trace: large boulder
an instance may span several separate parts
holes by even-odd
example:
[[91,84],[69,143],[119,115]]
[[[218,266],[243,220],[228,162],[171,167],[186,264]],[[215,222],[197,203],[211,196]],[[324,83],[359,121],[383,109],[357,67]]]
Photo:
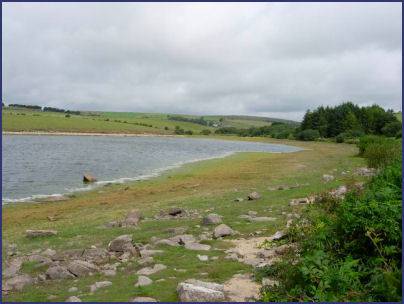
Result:
[[52,280],[57,279],[62,279],[75,278],[75,277],[72,273],[68,271],[66,267],[60,266],[52,266],[50,267],[49,267],[45,274],[47,278]]
[[85,276],[90,274],[91,273],[98,272],[98,267],[91,263],[86,261],[80,260],[74,260],[68,264],[67,269],[76,276],[79,277]]
[[57,231],[55,230],[26,230],[26,237],[31,238],[42,237],[53,236],[57,235]]
[[220,215],[212,213],[204,217],[202,221],[202,224],[205,225],[220,224],[222,221],[222,217]]
[[194,280],[188,280],[177,285],[177,291],[179,298],[181,302],[219,302],[225,300],[224,290],[224,286],[219,284]]
[[25,286],[33,284],[33,279],[28,275],[25,274],[21,275],[15,276],[5,281],[2,287],[2,290],[5,291],[13,291],[11,290],[21,291]]
[[132,240],[132,236],[128,235],[121,235],[113,240],[109,243],[108,248],[109,251],[118,252],[132,252],[133,248]]
[[83,176],[83,182],[86,183],[92,183],[97,181],[97,179],[92,175],[88,173],[85,173]]
[[248,196],[248,200],[257,200],[261,198],[260,194],[259,193],[254,191],[255,192],[251,192]]
[[218,226],[214,229],[213,235],[215,239],[216,238],[233,235],[234,233],[234,231],[228,226],[224,224],[222,224]]

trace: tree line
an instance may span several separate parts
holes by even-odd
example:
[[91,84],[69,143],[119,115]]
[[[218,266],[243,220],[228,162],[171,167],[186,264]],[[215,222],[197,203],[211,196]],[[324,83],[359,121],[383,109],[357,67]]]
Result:
[[[15,108],[23,108],[33,110],[39,110],[45,112],[56,112],[69,114],[80,115],[81,113],[80,111],[76,111],[68,110],[52,107],[43,107],[36,105],[15,104],[9,104],[8,107]],[[2,103],[2,107],[6,107],[6,106],[3,101]]]

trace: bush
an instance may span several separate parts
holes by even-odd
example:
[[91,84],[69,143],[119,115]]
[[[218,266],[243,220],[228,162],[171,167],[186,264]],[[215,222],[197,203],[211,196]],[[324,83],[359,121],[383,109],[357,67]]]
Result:
[[193,131],[189,130],[188,130],[184,132],[184,134],[189,135],[193,135]]
[[345,141],[345,137],[343,133],[340,133],[337,137],[336,135],[336,139],[335,137],[337,143],[343,143]]
[[318,130],[308,129],[301,131],[297,133],[297,139],[305,141],[313,141],[319,138],[320,136],[320,134]]
[[394,122],[391,122],[387,124],[382,128],[382,132],[385,136],[392,137],[396,137],[399,133],[401,134],[402,127],[402,123],[398,121]]
[[65,116],[66,118],[70,118],[71,117],[70,114],[66,114]]
[[185,133],[184,129],[180,128],[179,126],[175,126],[175,131],[174,129],[175,134],[180,135],[186,134]]
[[366,158],[368,166],[374,168],[379,168],[384,167],[395,161],[400,158],[401,158],[402,154],[401,141],[394,139],[385,139],[380,143],[372,143],[367,146],[363,154],[364,158]]
[[402,233],[401,229],[402,203],[402,192],[401,158],[388,165],[368,184],[362,192],[349,192],[344,200],[339,201],[326,197],[317,204],[311,205],[298,223],[289,233],[289,240],[300,244],[299,256],[293,255],[287,256],[281,261],[265,269],[265,274],[279,281],[279,286],[265,287],[263,294],[263,301],[366,301],[402,301],[401,290],[402,279],[401,272],[401,247]]
[[209,129],[205,129],[201,131],[200,134],[203,135],[210,135],[211,133],[211,131]]
[[170,129],[166,126],[165,125],[164,130],[168,130]]

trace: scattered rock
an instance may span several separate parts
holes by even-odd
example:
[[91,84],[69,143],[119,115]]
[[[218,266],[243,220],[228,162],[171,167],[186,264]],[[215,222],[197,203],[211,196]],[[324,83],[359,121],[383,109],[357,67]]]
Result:
[[224,286],[219,284],[206,282],[195,280],[188,280],[184,282],[177,285],[177,289],[178,295],[181,302],[217,302],[225,300],[224,290]]
[[209,259],[210,258],[206,255],[197,255],[198,259],[201,261],[208,261]]
[[68,302],[82,302],[81,299],[76,296],[72,296],[70,297],[65,301]]
[[166,245],[173,246],[177,246],[181,245],[179,243],[169,239],[163,239],[158,241],[154,244],[159,245],[161,244]]
[[42,256],[37,254],[32,254],[34,255],[29,255],[27,258],[27,260],[31,262],[35,262],[38,263],[38,266],[43,266],[48,265],[52,263],[52,260],[50,258]]
[[102,273],[106,276],[116,276],[117,272],[116,274],[116,270],[112,269],[105,269],[107,270],[103,270]]
[[262,281],[262,285],[265,286],[275,286],[279,284],[279,282],[275,280],[268,278],[263,278]]
[[66,269],[68,268],[61,266],[53,266],[49,267],[45,274],[47,278],[52,280],[57,279],[63,279],[74,278],[75,276]]
[[67,267],[68,271],[69,271],[75,275],[75,276],[80,277],[88,275],[91,273],[97,272],[99,270],[98,267],[91,263],[86,261],[79,260],[75,260],[71,262],[70,262],[68,266]]
[[242,198],[237,198],[233,200],[236,202],[242,202],[245,200]]
[[159,250],[151,250],[143,249],[145,250],[140,250],[140,256],[143,258],[152,257],[153,255],[162,253],[165,251]]
[[251,222],[263,222],[274,221],[277,219],[273,217],[250,217],[247,219]]
[[76,287],[72,287],[68,289],[69,294],[70,293],[73,293],[78,291],[78,288]]
[[173,208],[169,210],[168,213],[171,216],[178,216],[183,214],[186,212],[183,209],[179,208]]
[[153,298],[149,297],[137,297],[131,300],[133,301],[130,302],[145,302],[143,303],[152,302],[157,302],[157,300]]
[[92,293],[98,290],[98,289],[107,287],[112,285],[112,282],[108,281],[99,281],[101,282],[96,282],[96,283],[90,286],[90,292],[92,292]]
[[126,218],[121,225],[126,227],[129,226],[137,226],[141,219],[143,218],[141,213],[137,210],[131,210],[128,214]]
[[13,291],[11,290],[21,291],[25,286],[33,284],[33,280],[29,275],[25,274],[21,275],[18,275],[6,280],[2,286],[2,290],[5,291]]
[[227,236],[234,234],[234,231],[228,226],[224,224],[221,224],[214,229],[214,233],[213,234],[214,238],[217,238]]
[[97,179],[92,175],[88,173],[85,173],[83,176],[83,182],[86,183],[92,183],[97,181]]
[[248,196],[248,200],[257,200],[261,198],[260,194],[259,193],[254,191],[255,192],[251,192]]
[[211,213],[203,218],[202,223],[204,225],[220,224],[222,222],[222,218],[221,216],[217,214]]
[[189,229],[185,227],[175,227],[173,228],[167,228],[165,231],[171,234],[176,235],[185,234],[185,232]]
[[210,250],[211,246],[210,245],[202,244],[194,242],[195,243],[186,243],[185,246],[186,249],[191,250],[202,251],[206,251]]
[[330,192],[330,194],[333,198],[338,199],[343,199],[348,190],[346,186],[344,184],[336,189]]
[[42,252],[43,255],[50,257],[54,256],[56,253],[56,251],[52,249],[49,248]]
[[322,176],[322,180],[325,182],[330,182],[334,180],[336,178],[332,175],[325,174]]
[[151,279],[146,276],[145,276],[142,275],[138,277],[138,280],[136,284],[135,283],[135,287],[144,286],[146,286],[151,284],[154,282]]
[[132,237],[129,235],[121,235],[110,242],[108,246],[108,250],[111,251],[119,252],[132,251],[133,247],[132,242]]
[[248,211],[248,213],[247,214],[252,217],[258,216],[256,215],[259,214],[255,211]]
[[5,264],[5,269],[4,269],[2,274],[5,279],[10,278],[16,276],[17,274],[20,270],[23,262],[21,258],[16,258]]
[[309,199],[307,198],[298,198],[296,199],[292,199],[289,204],[290,206],[294,206],[306,204],[309,204]]
[[269,236],[269,240],[279,240],[283,238],[284,236],[285,238],[285,233],[282,231],[277,231],[275,234],[270,237]]
[[57,231],[53,230],[26,230],[26,237],[30,238],[43,237],[49,236],[53,236],[57,235]]
[[91,261],[96,264],[102,264],[108,261],[109,257],[107,250],[106,250],[102,248],[88,248],[90,249],[85,249],[82,255],[82,259],[83,258],[86,260]]
[[136,272],[136,274],[140,275],[144,275],[146,276],[151,275],[167,268],[165,265],[161,264],[156,264],[152,267],[147,267],[143,268]]
[[178,235],[171,238],[169,239],[181,245],[184,245],[188,243],[192,243],[196,241],[195,237],[193,235],[187,234],[183,234],[185,235]]
[[369,177],[374,176],[376,174],[376,170],[372,168],[362,167],[357,169],[356,168],[355,174],[362,176]]
[[6,250],[7,256],[13,256],[17,254],[17,245],[13,243],[14,244],[9,244],[6,246]]

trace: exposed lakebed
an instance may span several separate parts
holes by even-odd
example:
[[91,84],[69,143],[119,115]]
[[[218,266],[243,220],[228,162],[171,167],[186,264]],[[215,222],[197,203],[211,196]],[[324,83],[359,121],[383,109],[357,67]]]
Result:
[[[57,195],[86,190],[108,183],[119,183],[150,178],[159,174],[165,170],[177,167],[183,164],[200,160],[222,157],[238,152],[294,152],[302,149],[297,147],[282,145],[252,142],[195,138],[161,137],[71,136],[3,135],[2,144],[2,204],[21,201],[28,201],[53,195]],[[88,186],[82,184],[82,177],[84,172],[90,172],[98,178],[99,182]]]

